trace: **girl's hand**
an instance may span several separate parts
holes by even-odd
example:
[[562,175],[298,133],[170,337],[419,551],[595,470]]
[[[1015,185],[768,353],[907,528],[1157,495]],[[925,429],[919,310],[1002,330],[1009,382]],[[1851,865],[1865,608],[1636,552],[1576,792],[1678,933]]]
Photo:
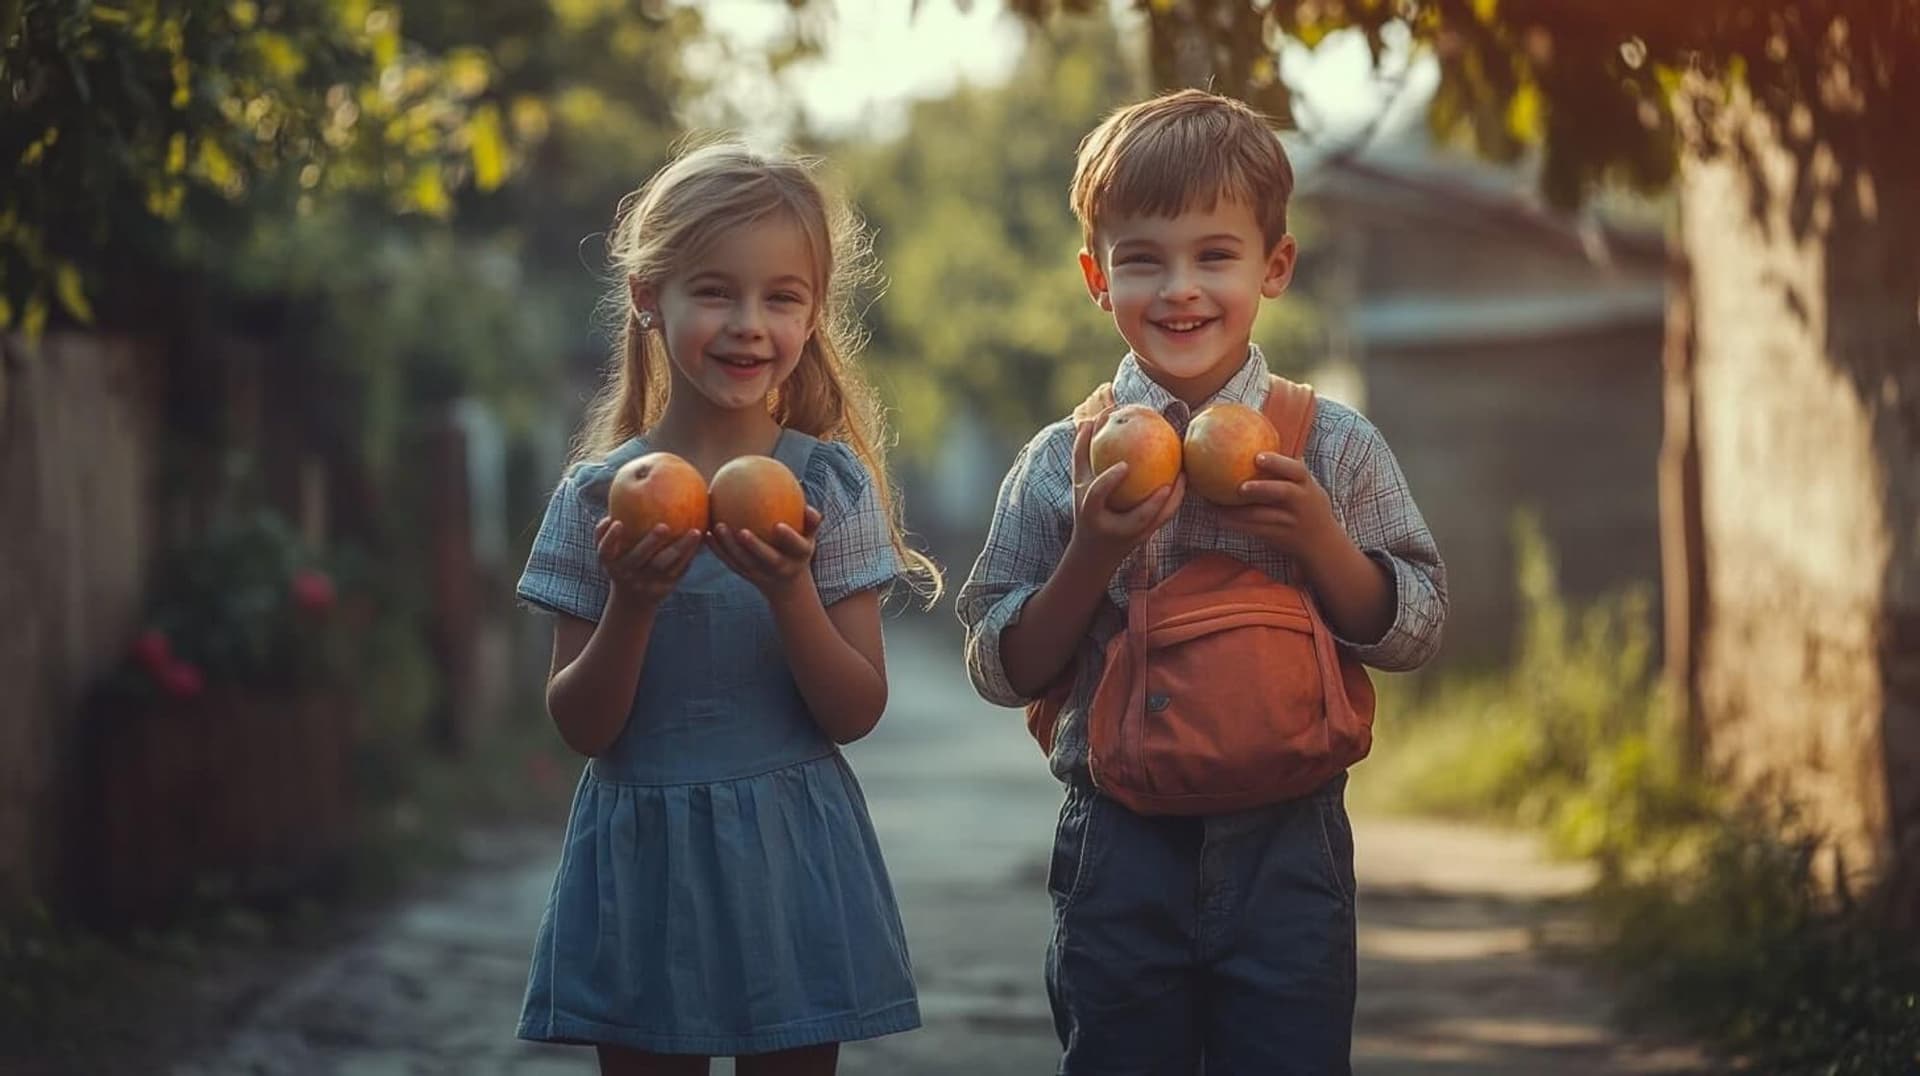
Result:
[[631,543],[623,525],[609,518],[602,518],[595,528],[595,539],[600,562],[613,584],[616,596],[648,610],[655,608],[671,593],[697,553],[704,535],[700,530],[690,530],[673,539],[666,524],[658,524],[636,543]]
[[1248,505],[1219,508],[1219,516],[1224,527],[1259,539],[1279,551],[1308,563],[1319,560],[1346,538],[1332,510],[1330,499],[1302,461],[1274,453],[1260,453],[1255,462],[1259,477],[1242,484],[1240,492],[1251,500]]
[[1092,438],[1111,412],[1111,408],[1078,428],[1073,449],[1074,526],[1070,541],[1097,555],[1102,562],[1121,563],[1126,556],[1176,515],[1184,496],[1184,473],[1131,508],[1117,509],[1109,499],[1128,471],[1126,462],[1117,463],[1096,475],[1089,456]]
[[804,512],[803,532],[796,532],[788,524],[780,523],[769,541],[750,532],[735,531],[724,524],[715,524],[708,543],[727,566],[750,582],[773,602],[792,593],[797,586],[811,581],[810,563],[815,549],[814,538],[822,518],[815,508],[808,506]]

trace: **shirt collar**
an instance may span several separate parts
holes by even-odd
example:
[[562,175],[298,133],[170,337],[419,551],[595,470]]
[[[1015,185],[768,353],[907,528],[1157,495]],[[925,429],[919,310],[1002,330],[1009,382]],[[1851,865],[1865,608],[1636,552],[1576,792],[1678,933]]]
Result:
[[[1112,390],[1116,405],[1144,404],[1165,415],[1171,412],[1184,419],[1191,413],[1185,404],[1147,374],[1134,353],[1129,352],[1122,361],[1114,379]],[[1269,386],[1267,363],[1258,345],[1250,345],[1248,358],[1242,366],[1216,394],[1200,406],[1221,401],[1240,403],[1258,410],[1264,406]]]

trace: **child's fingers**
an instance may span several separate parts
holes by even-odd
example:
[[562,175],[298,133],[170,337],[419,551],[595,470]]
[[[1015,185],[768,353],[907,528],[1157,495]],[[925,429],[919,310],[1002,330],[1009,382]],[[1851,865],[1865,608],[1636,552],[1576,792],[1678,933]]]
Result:
[[1254,504],[1278,506],[1291,505],[1300,487],[1296,482],[1283,480],[1272,481],[1256,479],[1241,483],[1240,493]]
[[617,522],[609,532],[609,540],[613,542],[619,564],[626,569],[641,569],[650,561],[655,553],[666,540],[668,532],[666,524],[657,524],[629,548],[622,548],[625,541],[625,527]]
[[735,573],[750,579],[766,574],[768,567],[751,545],[759,540],[749,532],[736,530],[720,523],[715,529],[715,535],[721,551],[722,558]]
[[1174,480],[1150,493],[1144,500],[1120,513],[1120,518],[1124,527],[1133,531],[1150,531],[1158,528],[1176,513],[1183,497],[1185,487],[1184,474],[1176,474]]
[[1113,492],[1125,477],[1129,469],[1129,464],[1123,460],[1114,464],[1093,478],[1086,494],[1086,502],[1101,510],[1112,510],[1109,500]]
[[619,524],[609,519],[603,519],[596,527],[595,536],[596,551],[603,565],[610,565],[617,560],[621,551],[620,545],[625,539]]
[[742,531],[738,537],[738,541],[749,558],[762,572],[776,572],[788,558],[784,554],[750,531]]
[[1076,487],[1092,474],[1090,455],[1091,440],[1100,422],[1096,420],[1077,423],[1073,449],[1071,473]]
[[823,520],[821,512],[812,505],[807,505],[805,511],[802,534],[809,542],[813,538]]
[[1297,482],[1306,481],[1310,476],[1310,472],[1302,460],[1272,452],[1264,452],[1257,455],[1255,459],[1256,468],[1264,474],[1279,479]]
[[684,573],[698,553],[704,537],[700,530],[690,529],[662,552],[661,556],[665,558],[665,563],[662,567],[663,574],[676,578]]
[[670,541],[663,541],[656,546],[656,551],[648,563],[655,571],[666,571],[698,544],[701,533],[697,530],[690,529]]
[[776,526],[772,542],[766,543],[785,557],[805,560],[811,557],[814,547],[809,537],[801,534],[785,523],[781,523]]

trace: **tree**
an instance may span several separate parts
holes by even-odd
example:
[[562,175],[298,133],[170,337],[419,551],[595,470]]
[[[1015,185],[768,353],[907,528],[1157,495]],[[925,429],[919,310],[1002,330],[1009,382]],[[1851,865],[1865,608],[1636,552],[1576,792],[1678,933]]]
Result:
[[[1150,28],[1149,53],[1156,85],[1211,84],[1288,114],[1276,45],[1283,35],[1311,45],[1336,28],[1359,28],[1380,54],[1383,27],[1399,20],[1439,58],[1444,77],[1431,114],[1435,126],[1500,159],[1537,151],[1546,194],[1567,207],[1609,182],[1677,187],[1676,268],[1669,323],[1667,437],[1662,469],[1670,660],[1704,760],[1743,789],[1778,788],[1809,806],[1846,854],[1881,868],[1897,919],[1920,919],[1920,340],[1920,147],[1910,111],[1920,98],[1920,0],[1137,0]],[[1096,0],[1008,0],[1009,7],[1035,20],[1100,7]]]
[[443,216],[451,209],[450,191],[467,182],[487,190],[503,182],[511,164],[498,112],[474,101],[489,79],[490,63],[479,51],[429,54],[403,35],[398,8],[368,0],[293,0],[264,4],[248,0],[15,1],[0,9],[0,67],[11,101],[0,127],[0,154],[15,178],[0,196],[0,327],[39,332],[57,304],[73,320],[92,321],[99,297],[114,290],[112,277],[139,283],[183,257],[197,235],[222,246],[256,219],[351,193],[371,193],[387,210]]

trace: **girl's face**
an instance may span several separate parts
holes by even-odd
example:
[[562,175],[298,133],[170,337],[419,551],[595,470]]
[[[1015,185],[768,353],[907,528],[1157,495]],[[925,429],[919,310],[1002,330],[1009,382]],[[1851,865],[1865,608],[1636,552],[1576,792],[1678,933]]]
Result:
[[693,262],[655,287],[636,281],[629,282],[636,310],[653,313],[653,329],[662,333],[678,382],[692,389],[713,406],[725,410],[764,407],[766,396],[792,373],[813,330],[818,303],[813,258],[803,230],[788,220],[773,218],[726,230]]

